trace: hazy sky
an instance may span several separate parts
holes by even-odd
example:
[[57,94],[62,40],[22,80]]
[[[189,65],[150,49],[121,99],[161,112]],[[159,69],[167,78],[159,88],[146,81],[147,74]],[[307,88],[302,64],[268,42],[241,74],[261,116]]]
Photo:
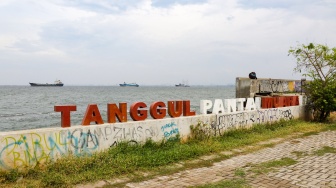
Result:
[[27,85],[31,82],[50,83],[59,78],[67,85],[114,85],[124,82],[136,82],[141,85],[173,85],[186,80],[191,85],[218,85],[235,84],[235,77],[247,77],[249,72],[255,71],[260,78],[300,79],[301,75],[292,73],[296,61],[288,55],[289,48],[300,43],[321,43],[332,47],[336,47],[336,0],[43,0],[0,0],[0,85]]

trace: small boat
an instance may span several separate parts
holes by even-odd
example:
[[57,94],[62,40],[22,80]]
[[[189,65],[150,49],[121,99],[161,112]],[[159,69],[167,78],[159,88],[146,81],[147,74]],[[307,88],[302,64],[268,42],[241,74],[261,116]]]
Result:
[[174,85],[177,87],[191,87],[188,85],[188,81],[183,80],[181,83],[177,84]]
[[123,84],[118,84],[122,87],[139,87],[139,85],[135,83],[128,83],[124,82]]
[[191,87],[189,85],[181,83],[174,85],[177,87]]
[[189,85],[180,83],[175,85],[177,87],[191,87]]
[[57,80],[53,83],[55,84],[51,84],[45,83],[46,84],[38,83],[28,83],[32,86],[59,86],[60,87],[64,85],[60,80]]

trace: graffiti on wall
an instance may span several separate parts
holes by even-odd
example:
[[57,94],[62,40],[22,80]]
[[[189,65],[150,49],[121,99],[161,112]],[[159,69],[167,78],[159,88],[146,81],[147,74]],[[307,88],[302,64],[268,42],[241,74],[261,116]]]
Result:
[[[155,127],[145,127],[141,126],[127,127],[112,125],[107,126],[90,128],[79,128],[68,130],[61,130],[57,132],[49,133],[37,133],[37,132],[25,134],[17,136],[6,136],[0,139],[1,148],[0,149],[0,167],[6,169],[18,167],[33,166],[50,161],[69,154],[77,156],[91,155],[94,152],[101,150],[102,148],[106,148],[114,146],[123,141],[127,141],[131,143],[136,143],[141,140],[149,139],[153,137],[158,136],[159,132]],[[171,136],[179,131],[177,128],[169,131],[167,126],[165,129]],[[169,127],[175,127],[178,125],[174,124]]]
[[[0,137],[0,168],[4,169],[8,169],[27,166],[32,167],[39,164],[54,160],[66,155],[83,156],[115,146],[122,142],[126,142],[130,144],[136,144],[151,139],[156,141],[164,139],[166,140],[173,139],[177,136],[182,133],[181,125],[175,122],[149,124],[143,123],[126,126],[122,124],[113,124],[96,126],[80,127],[76,127],[64,129],[59,129],[56,131],[35,132],[13,135],[8,135]],[[204,121],[208,126],[204,126],[204,132],[211,136],[212,135],[217,136],[222,135],[227,131],[231,129],[251,127],[253,124],[270,122],[282,119],[289,120],[298,116],[299,108],[289,107],[279,108],[262,109],[250,111],[241,111],[233,113],[221,113],[213,116],[205,115]]]
[[172,122],[171,123],[165,124],[165,125],[161,127],[161,131],[163,132],[164,138],[164,139],[168,140],[176,138],[176,137],[179,133],[179,130],[176,123]]
[[258,83],[258,87],[259,85],[260,92],[271,92],[275,93],[290,92],[301,92],[301,81],[297,81],[279,80],[275,80],[269,79],[271,80],[260,80]]
[[290,120],[294,118],[294,116],[292,113],[291,109],[287,109],[274,108],[270,109],[258,110],[255,111],[249,112],[242,112],[231,114],[218,114],[216,120],[217,121],[211,122],[211,128],[205,128],[208,135],[209,134],[210,134],[214,136],[218,136],[222,135],[229,130],[233,129],[246,128],[250,127],[252,124],[256,124],[272,122],[277,121],[281,119],[286,120]]

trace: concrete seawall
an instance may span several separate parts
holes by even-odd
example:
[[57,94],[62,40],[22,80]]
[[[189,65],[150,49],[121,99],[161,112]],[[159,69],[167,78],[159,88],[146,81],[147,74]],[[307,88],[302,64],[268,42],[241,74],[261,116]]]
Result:
[[74,126],[67,128],[46,128],[20,131],[4,132],[0,133],[0,168],[3,169],[30,167],[49,161],[53,161],[63,156],[71,155],[78,156],[89,155],[93,153],[105,150],[116,145],[121,142],[129,142],[132,144],[142,143],[149,139],[156,141],[166,140],[174,137],[179,134],[183,138],[187,138],[190,134],[190,125],[195,125],[199,122],[207,124],[207,128],[211,134],[217,136],[230,129],[237,128],[247,128],[259,123],[273,122],[282,119],[286,120],[305,117],[305,111],[304,106],[288,106],[290,107],[273,108],[217,114],[208,114],[185,117],[173,118],[168,118],[156,120],[137,121],[131,122],[95,125],[83,126]]

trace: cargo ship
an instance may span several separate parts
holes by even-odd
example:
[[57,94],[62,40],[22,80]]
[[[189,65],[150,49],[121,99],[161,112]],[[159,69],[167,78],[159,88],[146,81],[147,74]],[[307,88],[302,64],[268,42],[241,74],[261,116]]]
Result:
[[60,80],[57,80],[53,83],[55,84],[44,83],[46,84],[40,83],[28,83],[32,86],[56,86],[60,87],[64,85]]
[[139,85],[135,83],[128,83],[124,82],[123,84],[118,84],[122,87],[139,87]]

